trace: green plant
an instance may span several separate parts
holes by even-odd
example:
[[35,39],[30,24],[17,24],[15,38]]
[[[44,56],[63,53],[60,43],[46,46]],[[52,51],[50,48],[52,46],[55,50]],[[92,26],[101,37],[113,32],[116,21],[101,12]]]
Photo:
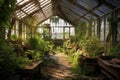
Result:
[[28,57],[17,57],[16,62],[17,62],[17,66],[20,68],[23,68],[27,65],[31,65],[32,64],[32,60],[28,59]]
[[6,27],[9,27],[10,23],[11,14],[14,12],[15,8],[16,0],[8,0],[10,1],[6,0],[0,0],[0,14],[1,12],[0,19],[0,39],[5,39],[5,31]]
[[55,24],[59,23],[60,18],[56,16],[53,16],[50,18],[50,22],[55,23]]
[[113,56],[117,56],[115,57],[120,58],[120,43],[114,46],[110,45],[107,47],[107,55]]
[[10,43],[6,43],[4,40],[0,40],[0,46],[1,44],[0,49],[0,79],[3,80],[14,80],[14,76],[15,70],[17,66],[16,60],[16,56],[13,51],[14,48],[13,47]]
[[69,61],[71,62],[72,66],[70,69],[71,72],[77,75],[78,75],[78,76],[77,80],[85,80],[83,79],[82,79],[81,75],[83,75],[87,72],[86,71],[83,66],[83,62],[82,58],[80,54],[75,54],[77,55],[68,56]]
[[85,54],[90,57],[95,57],[99,55],[102,55],[103,50],[104,52],[104,47],[103,46],[96,37],[91,37],[93,38],[90,38],[86,40],[85,39],[81,40],[81,42],[80,43]]
[[56,53],[60,53],[63,52],[63,48],[59,46],[57,47],[56,48]]
[[6,26],[7,27],[9,27],[10,24],[11,14],[14,12],[16,0],[0,0],[0,14],[1,12],[0,19],[0,79],[3,80],[14,80],[13,76],[15,71],[14,71],[16,66],[15,57],[13,53],[13,49],[11,44],[5,42],[4,38],[5,39]]
[[42,38],[36,35],[36,36],[33,37],[29,39],[29,42],[34,50],[40,51],[40,52],[44,54],[42,55],[47,55],[49,52],[53,47],[50,41],[46,41]]
[[31,55],[33,61],[39,61],[43,59],[43,55],[42,52],[35,50],[27,50],[25,53],[26,56]]

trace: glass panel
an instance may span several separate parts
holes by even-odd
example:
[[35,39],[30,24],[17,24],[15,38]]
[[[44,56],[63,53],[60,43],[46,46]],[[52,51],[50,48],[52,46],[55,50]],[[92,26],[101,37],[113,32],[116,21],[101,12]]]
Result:
[[109,15],[108,15],[106,19],[106,23],[105,30],[105,38],[106,40],[109,33],[110,23],[108,20],[109,16]]
[[117,41],[120,41],[120,22],[118,22],[117,27]]
[[97,9],[96,8],[93,12],[99,15],[100,16],[104,15],[104,13],[103,13]]
[[69,37],[69,27],[67,28],[65,28],[65,34],[64,32],[65,36],[65,39],[68,39]]
[[22,5],[27,2],[31,0],[17,0],[17,4],[20,5]]
[[97,4],[96,0],[77,0],[76,2],[86,8],[90,10],[94,8],[98,3]]
[[[57,23],[53,22],[49,19],[40,24],[39,26],[42,26],[44,24],[50,24],[51,30],[51,35],[52,33],[51,38],[54,39],[63,39],[64,38],[63,34],[65,33],[65,38],[69,38],[69,32],[70,30],[70,34],[73,35],[75,34],[74,29],[74,27],[70,24],[57,16],[54,16],[50,18],[54,18],[59,19]],[[41,31],[40,29],[39,31]],[[72,27],[72,28],[71,29],[71,27]],[[70,28],[70,29],[69,30],[69,28]]]
[[97,27],[98,25],[96,20],[94,26],[95,24],[95,36],[97,36]]
[[40,3],[41,7],[43,7],[52,1],[50,0],[41,0]]
[[113,5],[117,7],[120,6],[120,0],[105,0],[108,2]]
[[111,11],[111,9],[105,5],[103,5],[98,8],[98,9],[104,12],[105,13],[107,13]]
[[70,27],[70,36],[76,35],[75,34],[75,28],[74,27]]
[[100,41],[104,41],[104,18],[102,18],[101,21],[100,34]]

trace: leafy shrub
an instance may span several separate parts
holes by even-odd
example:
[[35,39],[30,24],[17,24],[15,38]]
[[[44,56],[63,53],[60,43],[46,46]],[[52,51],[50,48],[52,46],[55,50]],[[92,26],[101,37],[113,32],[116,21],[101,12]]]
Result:
[[46,41],[42,38],[36,35],[35,36],[29,39],[29,42],[34,50],[40,51],[43,55],[48,55],[49,51],[52,50],[53,46],[51,42],[50,41]]
[[32,59],[33,60],[38,61],[43,59],[43,55],[42,52],[35,50],[27,50],[25,53],[26,56],[31,55]]
[[81,45],[83,50],[85,50],[83,51],[88,54],[85,54],[91,57],[95,57],[99,55],[101,55],[104,50],[104,48],[102,44],[101,44],[97,38],[93,37],[91,38],[90,38],[86,40],[85,39],[81,41]]
[[16,61],[16,57],[14,53],[13,52],[13,46],[11,44],[7,43],[6,42],[1,40],[0,43],[1,44],[0,47],[0,80],[14,80],[14,73],[17,66]]
[[20,68],[23,68],[27,65],[31,65],[32,64],[32,60],[31,60],[26,57],[17,57],[16,62],[17,62],[17,66]]
[[117,58],[120,58],[120,44],[115,45],[117,46],[108,46],[107,50],[108,52],[108,54],[107,55],[119,57]]

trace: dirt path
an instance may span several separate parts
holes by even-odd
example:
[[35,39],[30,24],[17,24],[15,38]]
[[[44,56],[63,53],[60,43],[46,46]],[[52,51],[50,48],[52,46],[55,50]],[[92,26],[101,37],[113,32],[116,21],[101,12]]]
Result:
[[73,75],[70,70],[71,66],[72,65],[68,62],[67,57],[67,56],[61,53],[59,54],[57,54],[53,57],[55,57],[57,61],[57,65],[53,64],[47,64],[44,68],[45,73],[49,76],[49,80],[73,80],[70,78],[73,78]]

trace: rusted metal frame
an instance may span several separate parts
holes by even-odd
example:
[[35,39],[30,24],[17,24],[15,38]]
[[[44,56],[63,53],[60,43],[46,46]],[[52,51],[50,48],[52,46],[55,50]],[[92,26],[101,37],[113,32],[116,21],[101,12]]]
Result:
[[[41,8],[43,8],[49,4],[51,3],[49,3],[47,4],[35,11],[34,11],[28,15],[32,15],[41,10],[43,9]],[[23,7],[33,1],[29,1],[23,4],[23,5],[16,9],[19,9]],[[38,2],[39,2],[39,1],[38,0]]]
[[36,5],[34,4],[36,3],[32,2],[30,3],[29,3],[21,8],[19,9],[25,9],[30,8]]
[[29,1],[24,3],[24,4],[21,5],[16,7],[16,11],[17,10],[23,7],[31,2],[33,2],[33,0],[29,0]]
[[[96,9],[99,11],[104,14],[106,13],[104,12],[99,9]],[[84,1],[83,2],[92,7],[94,7]],[[95,13],[93,11],[89,12],[92,13],[92,12]],[[88,9],[88,11],[89,11],[89,10]],[[100,16],[99,15],[99,17],[100,17]]]
[[[104,12],[99,9],[96,9],[99,11],[104,14],[106,13]],[[83,2],[92,7],[92,6],[84,1]],[[103,0],[103,1],[104,1],[105,0]],[[98,0],[98,2],[99,2],[99,1]]]
[[[26,14],[20,10],[20,8],[18,12],[14,13],[16,15],[18,16],[19,15],[19,16],[22,16]],[[21,13],[21,14],[20,14]],[[17,14],[18,14],[18,15]]]
[[14,18],[16,20],[23,22],[23,23],[28,25],[32,27],[33,27],[33,26],[26,22],[22,20],[15,17],[11,17]]
[[[74,4],[72,1],[68,1],[70,2],[75,6],[79,8],[81,8],[87,11],[89,11],[89,10],[76,2]],[[90,13],[97,17],[98,17],[100,16],[93,12]]]
[[[105,0],[102,0],[102,3],[109,7],[109,8],[113,9],[117,8]],[[104,12],[99,9],[96,9],[99,11],[104,14],[107,14]],[[87,5],[89,3],[87,3],[84,1]],[[98,0],[99,3],[101,0]]]
[[51,17],[54,15],[52,15],[48,17],[41,21],[36,25],[38,25],[45,21]]
[[[27,12],[27,11],[30,11],[32,7],[32,11],[33,9],[38,8],[35,4],[28,6],[26,10],[24,9],[23,10],[25,10]],[[25,7],[22,7],[25,8]],[[34,6],[35,6],[35,7]],[[34,8],[33,8],[34,7]],[[22,8],[21,9],[22,9]]]
[[46,6],[50,4],[49,2],[48,4],[47,4],[42,7],[41,8],[41,9],[35,10],[35,11],[29,14],[30,16],[40,11],[40,10]]
[[102,5],[103,1],[104,0],[102,0],[98,1],[97,7],[96,5],[93,9],[92,9],[87,12],[74,21],[74,22],[78,20],[88,14]]
[[101,18],[105,16],[110,14],[111,13],[112,13],[118,9],[120,9],[120,7],[116,8],[112,10],[104,15],[98,18]]
[[27,12],[29,14],[31,10],[32,10],[33,13],[37,7],[34,7],[33,9],[29,9],[24,12]]
[[52,8],[52,5],[49,5],[45,7],[46,9],[43,8],[44,11],[46,11],[50,8]]
[[54,0],[50,1],[52,2],[52,10],[54,15],[58,14],[57,13],[57,8],[59,4],[58,5],[58,0]]
[[36,19],[35,19],[24,11],[25,10],[19,9],[23,12],[28,16],[34,20],[37,21]]
[[47,18],[43,10],[42,9],[42,8],[39,1],[37,0],[35,0],[36,3],[43,14],[45,18]]
[[[73,11],[73,10],[66,6],[60,4],[61,6],[65,6],[63,7],[69,10],[71,10],[69,11],[79,16],[81,16],[81,15]],[[85,17],[82,17],[86,20],[89,20]],[[62,2],[61,2],[61,3],[65,4]]]
[[52,11],[53,15],[55,15],[54,12],[54,8],[53,10],[54,6],[54,0],[51,0],[52,7]]

